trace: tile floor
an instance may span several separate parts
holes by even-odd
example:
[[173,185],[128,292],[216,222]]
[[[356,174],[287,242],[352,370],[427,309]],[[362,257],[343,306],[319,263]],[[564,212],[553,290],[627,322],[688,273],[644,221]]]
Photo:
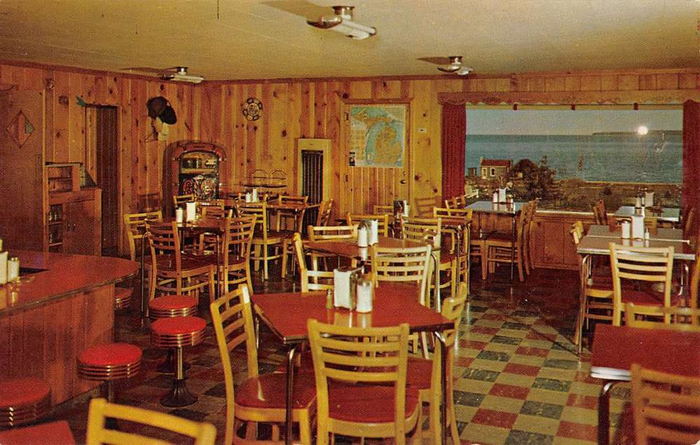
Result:
[[[494,444],[582,444],[595,442],[597,426],[597,398],[601,385],[600,381],[589,377],[589,355],[586,349],[580,357],[570,340],[577,306],[577,273],[568,271],[538,270],[523,283],[511,283],[503,273],[486,282],[472,282],[470,301],[464,315],[454,373],[456,379],[455,392],[456,412],[461,438],[465,443]],[[165,353],[151,347],[149,333],[133,316],[121,315],[117,319],[119,340],[134,343],[144,348],[144,371],[141,376],[119,389],[118,402],[171,413],[195,420],[213,422],[222,437],[225,400],[223,378],[213,333],[204,344],[186,350],[185,356],[192,366],[188,373],[188,388],[200,398],[193,406],[169,410],[157,402],[168,389],[172,377],[154,371]],[[58,407],[54,417],[68,420],[79,442],[84,439],[88,394]],[[611,406],[614,443],[627,441],[618,431],[622,412],[629,400],[629,386],[622,384],[613,391]],[[283,360],[273,335],[262,331],[261,372],[268,372]],[[289,282],[268,283],[267,292],[289,288]],[[262,291],[258,282],[255,290]],[[238,374],[243,377],[243,366]]]

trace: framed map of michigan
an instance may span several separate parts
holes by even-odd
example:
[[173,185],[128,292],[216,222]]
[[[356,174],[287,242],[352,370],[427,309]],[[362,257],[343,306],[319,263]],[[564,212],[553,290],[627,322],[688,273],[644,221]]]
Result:
[[407,137],[407,104],[354,104],[348,106],[349,130],[349,150],[356,166],[398,168],[403,167],[405,149]]

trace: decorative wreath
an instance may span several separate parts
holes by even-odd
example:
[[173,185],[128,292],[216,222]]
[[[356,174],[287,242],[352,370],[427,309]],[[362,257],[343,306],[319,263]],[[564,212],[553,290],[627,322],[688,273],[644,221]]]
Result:
[[258,120],[262,115],[263,105],[259,99],[253,97],[249,97],[242,106],[242,112],[246,119],[253,121]]

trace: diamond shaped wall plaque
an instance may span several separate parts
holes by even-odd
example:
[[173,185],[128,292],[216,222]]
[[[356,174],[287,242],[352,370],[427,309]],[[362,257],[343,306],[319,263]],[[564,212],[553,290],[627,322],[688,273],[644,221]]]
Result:
[[21,109],[8,125],[5,130],[15,143],[17,143],[19,147],[22,147],[29,138],[35,129],[33,125],[24,114]]

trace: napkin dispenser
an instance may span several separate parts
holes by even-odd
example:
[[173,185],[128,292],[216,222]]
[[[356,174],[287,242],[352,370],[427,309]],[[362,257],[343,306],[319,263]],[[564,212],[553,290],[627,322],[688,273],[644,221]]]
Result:
[[645,192],[645,199],[644,203],[646,207],[653,207],[654,205],[654,192]]
[[624,239],[629,239],[631,234],[631,225],[629,221],[625,220],[621,222],[621,238]]
[[498,201],[499,203],[503,203],[507,202],[507,189],[505,188],[499,188],[498,191]]
[[365,221],[361,221],[358,226],[358,232],[357,243],[358,247],[362,248],[366,248],[369,244],[369,231]]
[[357,281],[361,270],[352,268],[340,268],[334,270],[334,300],[333,305],[337,308],[346,308],[350,310],[354,310],[356,306]]
[[373,295],[374,287],[371,281],[367,279],[363,278],[357,281],[357,302],[356,311],[363,313],[371,312],[373,307]]
[[369,220],[366,222],[368,227],[368,243],[369,245],[373,245],[378,243],[378,225],[379,225],[378,221],[373,219],[374,220]]
[[188,202],[186,203],[185,214],[185,218],[187,222],[191,222],[195,220],[196,218],[196,202]]
[[632,215],[631,220],[631,237],[634,239],[643,239],[645,230],[644,223],[644,215]]

